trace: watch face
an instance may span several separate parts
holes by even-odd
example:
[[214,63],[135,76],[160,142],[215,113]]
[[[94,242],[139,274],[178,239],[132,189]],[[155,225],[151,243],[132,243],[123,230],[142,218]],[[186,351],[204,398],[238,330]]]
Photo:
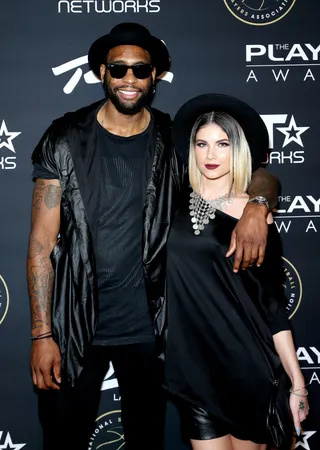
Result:
[[262,196],[257,196],[256,199],[260,202],[265,202],[266,200],[266,198]]

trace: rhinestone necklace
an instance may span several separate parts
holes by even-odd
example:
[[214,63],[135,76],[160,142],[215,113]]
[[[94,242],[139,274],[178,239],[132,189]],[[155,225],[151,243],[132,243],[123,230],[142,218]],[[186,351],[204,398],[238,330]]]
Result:
[[205,200],[200,194],[193,191],[190,194],[189,207],[190,211],[191,221],[193,224],[194,234],[198,236],[203,229],[205,225],[209,223],[209,219],[214,219],[216,210],[224,210],[227,203],[231,204],[233,202],[234,194],[233,188],[229,196],[228,192],[222,196],[215,199],[209,200]]

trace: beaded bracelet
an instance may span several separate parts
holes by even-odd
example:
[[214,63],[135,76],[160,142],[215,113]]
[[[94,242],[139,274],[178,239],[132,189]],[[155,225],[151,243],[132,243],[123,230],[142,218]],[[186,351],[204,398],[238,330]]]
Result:
[[[301,389],[293,390],[291,387],[289,390],[290,394],[292,394],[299,397],[307,397],[308,395],[308,390],[304,388],[299,388]],[[305,389],[305,394],[297,394],[299,393],[295,392],[302,389]]]
[[307,384],[301,387],[302,388],[294,389],[294,392],[301,390],[306,388],[310,383],[307,383]]

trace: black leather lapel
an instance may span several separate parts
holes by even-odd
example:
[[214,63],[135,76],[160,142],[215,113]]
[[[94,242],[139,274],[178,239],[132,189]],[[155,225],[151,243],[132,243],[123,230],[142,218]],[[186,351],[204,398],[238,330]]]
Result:
[[70,135],[69,142],[74,168],[90,229],[93,238],[96,234],[100,187],[100,150],[96,144],[96,117],[97,113],[106,100],[102,100],[80,110],[71,118],[75,121],[72,125],[73,131]]

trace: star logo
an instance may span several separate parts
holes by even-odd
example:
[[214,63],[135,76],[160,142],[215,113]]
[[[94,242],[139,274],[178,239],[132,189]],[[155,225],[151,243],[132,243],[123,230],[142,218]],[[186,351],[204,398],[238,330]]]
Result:
[[15,150],[12,141],[14,139],[19,135],[22,133],[20,132],[9,132],[7,128],[6,124],[4,120],[2,120],[2,123],[0,129],[0,150],[3,146],[7,148],[15,154]]
[[303,133],[311,127],[299,127],[297,126],[293,115],[291,118],[289,125],[286,127],[278,127],[277,129],[286,136],[285,137],[283,144],[283,148],[289,144],[291,142],[295,142],[302,147],[304,147],[301,138],[301,134]]
[[[300,447],[306,450],[311,450],[311,449],[308,442],[307,442],[311,436],[312,436],[317,432],[315,431],[311,431],[307,432],[303,432],[300,436],[299,439],[298,437],[296,438],[300,441],[296,442],[294,449],[296,449]],[[301,442],[300,438],[301,439],[303,440]]]
[[[4,442],[4,444],[0,444],[0,449],[3,450],[10,450],[8,449],[15,450],[19,450],[26,446],[26,444],[13,444],[9,431]],[[2,430],[0,433],[0,442],[2,437],[3,432]]]

